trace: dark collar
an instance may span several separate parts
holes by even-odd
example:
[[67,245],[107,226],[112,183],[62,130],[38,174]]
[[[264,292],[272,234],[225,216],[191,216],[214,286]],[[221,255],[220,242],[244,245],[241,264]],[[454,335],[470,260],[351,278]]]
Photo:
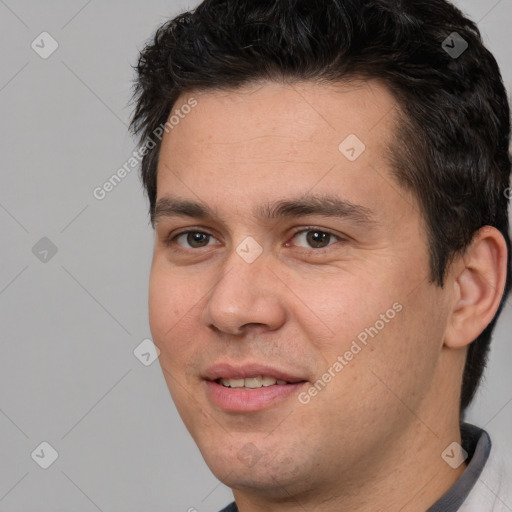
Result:
[[480,476],[489,456],[491,447],[491,439],[486,431],[468,423],[462,423],[460,428],[461,432],[461,445],[468,454],[468,464],[464,472],[461,476],[439,500],[426,511],[428,512],[457,512],[468,496]]

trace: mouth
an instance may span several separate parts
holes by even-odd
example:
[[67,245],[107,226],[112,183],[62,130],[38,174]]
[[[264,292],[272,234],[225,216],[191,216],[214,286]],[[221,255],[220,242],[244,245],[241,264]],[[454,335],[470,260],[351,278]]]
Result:
[[205,370],[202,376],[205,380],[216,381],[231,387],[247,387],[252,389],[255,387],[290,384],[305,381],[306,379],[291,372],[267,365],[256,363],[249,363],[236,365],[226,362],[212,365]]
[[[277,385],[281,386],[293,384],[298,382],[290,382],[270,376],[260,376],[262,375],[245,378],[219,378],[215,380],[215,382],[225,387],[239,389],[259,389],[263,387],[268,387]],[[306,381],[297,381],[301,383]]]
[[203,376],[206,387],[207,398],[212,404],[226,412],[236,412],[243,413],[260,411],[271,407],[293,397],[308,381],[298,376],[295,376],[288,372],[262,365],[252,364],[241,366],[234,366],[230,364],[218,364],[207,369]]

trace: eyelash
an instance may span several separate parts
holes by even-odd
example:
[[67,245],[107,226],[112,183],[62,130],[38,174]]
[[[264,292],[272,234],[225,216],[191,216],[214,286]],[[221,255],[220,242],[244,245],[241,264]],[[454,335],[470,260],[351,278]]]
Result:
[[[206,247],[185,249],[180,247],[176,242],[176,240],[179,236],[190,233],[200,233],[214,238],[213,234],[197,229],[189,229],[177,233],[165,239],[165,245],[175,251],[180,251],[184,252],[191,251],[196,251],[203,248],[208,248]],[[321,229],[314,226],[307,226],[293,232],[291,239],[295,238],[299,233],[306,233],[311,231],[315,231],[323,234],[327,234],[335,238],[338,242],[346,240],[327,229]],[[329,244],[328,246],[321,248],[308,248],[310,249],[302,248],[302,252],[313,252],[317,254],[322,254],[330,249],[333,244]]]

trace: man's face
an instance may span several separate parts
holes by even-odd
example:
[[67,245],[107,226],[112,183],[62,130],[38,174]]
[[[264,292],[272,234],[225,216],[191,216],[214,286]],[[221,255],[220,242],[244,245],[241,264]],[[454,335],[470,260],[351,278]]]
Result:
[[[333,482],[370,474],[372,465],[397,451],[398,440],[430,416],[428,393],[435,393],[434,379],[438,370],[447,318],[447,298],[443,290],[430,283],[426,233],[416,200],[396,183],[384,155],[396,125],[395,101],[386,88],[373,81],[331,86],[306,83],[289,86],[267,83],[230,91],[194,93],[197,105],[164,136],[158,164],[157,199],[163,207],[158,215],[149,294],[150,326],[168,386],[182,419],[214,474],[230,487],[280,495],[299,490],[318,489]],[[163,198],[199,203],[213,215],[201,216],[191,208],[173,216]],[[310,209],[291,206],[298,202],[312,202]],[[189,96],[181,96],[173,110],[186,103]]]

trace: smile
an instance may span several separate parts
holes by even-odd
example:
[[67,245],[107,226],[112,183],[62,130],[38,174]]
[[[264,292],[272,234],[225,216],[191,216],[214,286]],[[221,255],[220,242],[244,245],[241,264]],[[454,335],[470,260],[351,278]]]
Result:
[[285,385],[290,383],[284,380],[279,380],[271,376],[254,376],[256,377],[241,378],[237,379],[231,378],[221,378],[216,381],[226,387],[234,388],[257,389],[263,387],[267,387],[275,385]]

